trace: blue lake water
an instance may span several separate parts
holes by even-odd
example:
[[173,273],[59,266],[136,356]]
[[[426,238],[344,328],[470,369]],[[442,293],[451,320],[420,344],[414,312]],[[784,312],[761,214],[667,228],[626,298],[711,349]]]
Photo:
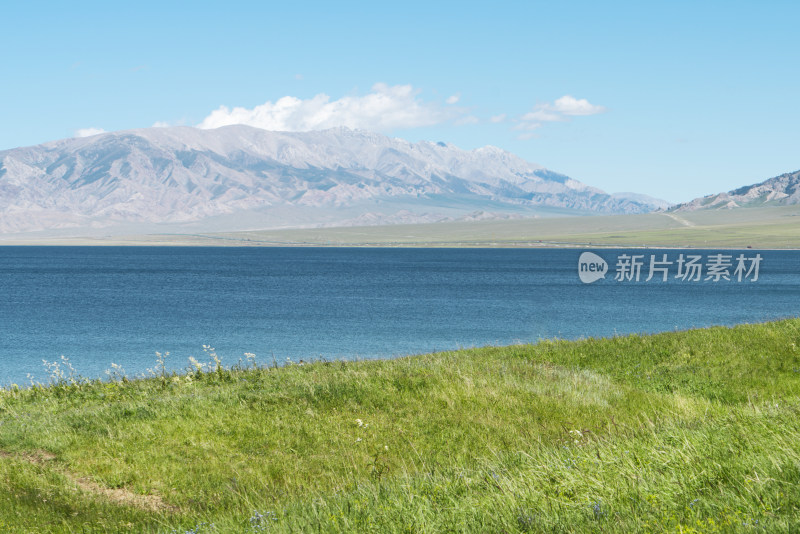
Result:
[[[185,248],[163,247],[0,247],[0,384],[48,380],[41,360],[54,361],[65,355],[82,376],[99,377],[116,362],[132,376],[156,365],[155,351],[171,352],[166,365],[185,369],[190,355],[207,362],[202,345],[213,345],[225,365],[237,362],[245,352],[256,353],[259,363],[320,359],[388,357],[443,349],[534,341],[555,337],[572,338],[670,330],[761,321],[800,315],[800,251],[757,251],[595,250],[608,264],[609,274],[592,284],[583,284],[577,275],[581,250],[549,249]],[[729,279],[690,281],[677,278],[679,254],[701,255],[703,264],[719,252],[730,256]],[[643,256],[640,280],[615,281],[615,268],[624,254]],[[737,282],[735,272],[737,255],[749,259],[762,255],[757,281],[752,273]],[[667,255],[668,280],[664,282],[660,271],[647,282],[650,255],[661,261]]]

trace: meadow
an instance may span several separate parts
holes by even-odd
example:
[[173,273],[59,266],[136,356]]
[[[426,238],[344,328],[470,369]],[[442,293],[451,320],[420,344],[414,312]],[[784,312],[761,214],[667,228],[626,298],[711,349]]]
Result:
[[770,323],[578,341],[543,340],[536,344],[478,348],[376,361],[268,362],[249,354],[226,366],[209,346],[203,362],[191,361],[183,374],[166,371],[167,354],[159,355],[147,377],[129,378],[115,365],[103,381],[77,377],[67,361],[49,363],[50,383],[7,387],[0,392],[0,532],[23,532],[799,532],[800,523],[800,318]]
[[662,212],[645,214],[594,216],[554,216],[500,220],[454,221],[423,224],[258,230],[234,232],[193,232],[189,229],[173,228],[162,233],[103,236],[101,232],[93,237],[63,237],[32,234],[25,236],[5,236],[0,244],[66,245],[213,246],[322,246],[437,247],[571,247],[731,248],[736,249],[753,248],[800,249],[800,205],[791,205],[723,210],[705,210],[686,212]]
[[[747,248],[800,248],[800,206],[791,206],[684,212],[670,212],[628,215],[551,217],[379,226],[281,230],[226,233],[190,236],[170,236],[176,239],[188,239],[196,243],[228,245],[238,242],[256,245],[284,244],[305,245],[363,246],[526,247],[534,246],[563,247],[606,247]],[[150,239],[162,239],[167,236],[151,236]]]

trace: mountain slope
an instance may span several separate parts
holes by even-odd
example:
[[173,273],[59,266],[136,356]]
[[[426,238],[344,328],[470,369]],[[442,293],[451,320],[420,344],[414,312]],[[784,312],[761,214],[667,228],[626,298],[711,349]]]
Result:
[[757,184],[743,187],[726,192],[703,197],[672,207],[671,211],[690,211],[702,209],[726,209],[742,207],[752,207],[776,205],[787,205],[800,204],[800,170],[778,176]]
[[611,195],[528,162],[491,145],[468,152],[444,143],[413,143],[373,133],[342,128],[308,132],[272,132],[245,126],[229,126],[211,130],[182,127],[141,129],[63,140],[0,152],[0,233],[67,228],[117,228],[168,224],[210,229],[241,229],[274,227],[449,220],[470,216],[533,215],[544,209],[604,213],[637,213],[649,211],[656,206],[640,199]]

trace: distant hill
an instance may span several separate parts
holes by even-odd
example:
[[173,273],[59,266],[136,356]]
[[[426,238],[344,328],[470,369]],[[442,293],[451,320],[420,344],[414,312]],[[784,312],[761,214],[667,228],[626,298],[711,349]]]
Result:
[[630,192],[621,192],[617,193],[613,193],[611,197],[636,201],[646,205],[652,206],[655,210],[664,210],[672,206],[670,202],[647,195]]
[[778,176],[757,184],[743,187],[723,193],[710,195],[671,207],[669,211],[688,211],[704,209],[728,209],[742,207],[755,207],[775,205],[785,205],[800,204],[800,170]]
[[225,231],[272,228],[427,222],[476,218],[502,218],[553,214],[644,213],[661,207],[660,201],[634,195],[611,195],[492,146],[467,151],[442,142],[410,142],[374,133],[343,128],[306,132],[271,132],[247,126],[229,126],[208,130],[189,127],[149,128],[61,140],[30,147],[0,151],[0,234],[40,230],[95,228],[105,232],[120,228],[147,233],[168,227],[208,231]]

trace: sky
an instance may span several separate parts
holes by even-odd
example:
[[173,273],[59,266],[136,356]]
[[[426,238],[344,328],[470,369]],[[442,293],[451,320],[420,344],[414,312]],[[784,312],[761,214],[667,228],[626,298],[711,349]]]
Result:
[[414,141],[444,141],[468,150],[491,144],[608,192],[637,192],[677,202],[754,183],[800,168],[800,45],[797,35],[800,1],[615,2],[257,2],[225,1],[49,2],[13,0],[3,5],[0,35],[0,150],[97,132],[170,125],[209,127],[238,123],[279,130],[312,130],[341,125],[372,130]]

